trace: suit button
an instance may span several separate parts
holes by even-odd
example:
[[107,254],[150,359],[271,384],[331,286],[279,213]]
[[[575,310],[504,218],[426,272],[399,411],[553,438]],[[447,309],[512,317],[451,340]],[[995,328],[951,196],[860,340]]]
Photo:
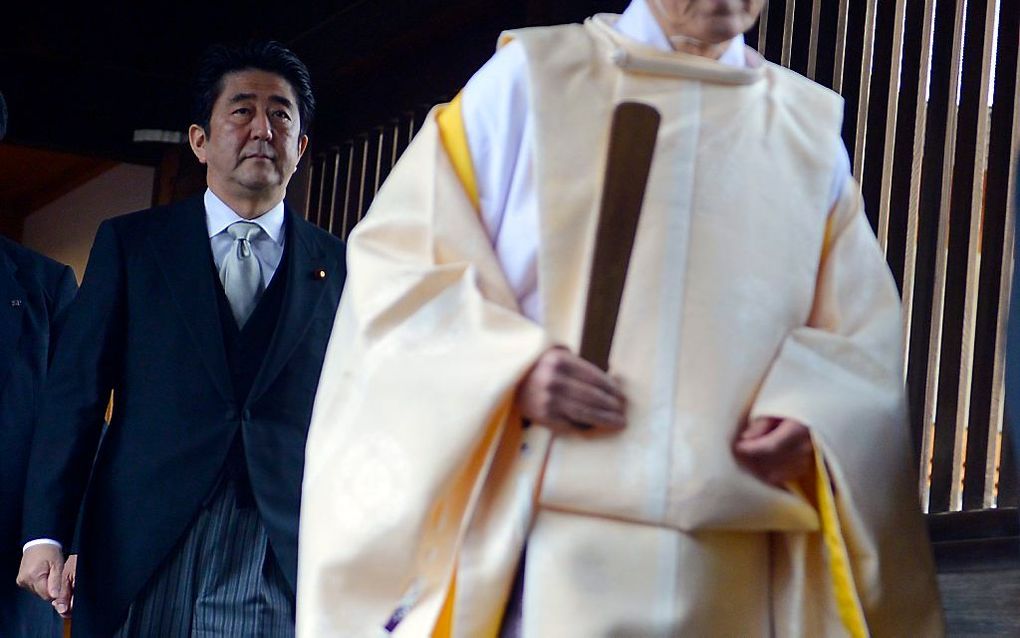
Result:
[[242,422],[246,422],[251,420],[251,414],[249,410],[245,409],[242,414]]

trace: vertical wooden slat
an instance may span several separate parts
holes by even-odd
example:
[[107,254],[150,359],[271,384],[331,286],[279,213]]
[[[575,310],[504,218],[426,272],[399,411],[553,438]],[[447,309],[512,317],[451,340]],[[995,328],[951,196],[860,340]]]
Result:
[[348,232],[358,224],[358,219],[361,218],[361,212],[358,208],[358,186],[361,181],[362,172],[361,167],[361,148],[362,138],[358,137],[351,141],[351,182],[349,206],[347,210],[348,218]]
[[309,158],[309,177],[308,200],[308,212],[306,218],[311,224],[317,224],[317,219],[319,203],[319,184],[321,180],[322,168],[317,156],[314,155]]
[[757,43],[757,52],[764,57],[766,49],[770,6],[769,0],[764,0],[762,10],[759,19]]
[[360,160],[360,174],[358,188],[358,194],[356,210],[356,219],[359,220],[365,215],[367,205],[366,200],[366,189],[368,173],[369,141],[367,137],[362,137],[359,141],[358,145],[360,146],[361,155]]
[[374,199],[376,190],[376,184],[379,177],[378,170],[380,167],[378,163],[378,142],[376,136],[379,127],[366,133],[366,142],[367,156],[365,160],[366,173],[364,198],[361,208],[361,217],[363,218],[370,208]]
[[350,140],[350,145],[349,174],[347,178],[349,183],[347,202],[347,231],[349,234],[357,223],[358,219],[357,203],[358,201],[358,186],[360,163],[360,149],[357,138]]
[[397,140],[395,139],[393,126],[388,123],[380,126],[381,143],[378,154],[380,166],[379,189],[384,184],[392,171],[395,161],[395,156]]
[[930,53],[934,35],[935,17],[935,0],[925,0],[921,26],[921,40],[917,52],[920,62],[918,66],[914,132],[906,234],[903,283],[902,287],[904,327],[906,338],[905,364],[914,439],[919,445],[919,484],[923,505],[927,510],[929,495],[929,467],[933,448],[932,415],[929,410],[927,401],[930,360],[927,347],[932,329],[923,309],[930,300],[932,281],[928,257],[933,251],[925,236],[931,232],[922,233],[922,229],[931,229],[933,225],[928,220],[923,226],[920,212],[922,179],[928,166],[937,164],[937,159],[926,153],[928,120],[928,96],[931,84],[931,74],[934,61]]
[[305,177],[303,211],[303,216],[306,221],[310,220],[313,182],[314,163],[311,159],[307,160],[307,169],[305,172]]
[[796,5],[796,0],[786,0],[785,5],[785,10],[782,45],[781,64],[788,67],[790,66],[794,34]]
[[391,169],[396,165],[401,150],[400,139],[400,133],[401,129],[399,120],[394,120],[391,125],[392,129],[392,140],[391,155],[389,164]]
[[867,128],[867,122],[871,89],[871,72],[872,68],[875,33],[875,16],[877,9],[877,0],[867,0],[863,44],[856,119],[853,173],[859,182],[864,180],[864,162],[866,150]]
[[816,72],[818,56],[820,22],[821,10],[821,0],[812,0],[812,7],[807,71],[806,74],[808,78],[814,80],[816,76]]
[[958,133],[964,23],[966,0],[957,0],[953,22],[950,72],[946,78],[940,78],[940,83],[948,81],[948,93],[939,213],[939,231],[931,318],[937,327],[933,328],[929,353],[936,363],[929,371],[928,398],[931,417],[935,423],[932,484],[929,504],[932,511],[949,511],[955,504],[953,500],[960,477],[964,429],[958,426],[957,416],[959,375],[961,367],[962,311],[962,296],[966,285],[965,270],[958,267],[956,257],[966,252],[969,221],[965,214],[954,214],[953,200]]
[[330,175],[329,198],[328,217],[325,228],[330,233],[334,233],[334,222],[335,212],[337,208],[339,172],[340,168],[340,149],[336,147],[330,149],[330,156],[332,160],[330,163]]
[[326,220],[328,201],[328,191],[329,177],[328,156],[324,151],[316,156],[316,162],[319,166],[319,175],[318,190],[315,221],[315,225],[322,228]]
[[341,214],[341,220],[340,237],[346,241],[352,227],[349,212],[351,193],[351,189],[353,146],[349,141],[342,146],[339,156],[342,156],[342,167],[343,180],[342,193],[339,206]]
[[849,0],[839,0],[839,9],[837,21],[836,44],[832,89],[839,93],[842,93],[843,83],[844,67],[846,55],[847,39],[847,29],[849,9]]
[[375,167],[373,181],[373,191],[372,189],[373,198],[377,194],[383,178],[383,159],[385,155],[384,143],[385,131],[384,127],[381,126],[377,128],[377,145],[375,161]]
[[980,76],[975,112],[977,118],[970,203],[971,221],[964,323],[963,366],[961,371],[959,420],[967,430],[967,443],[964,452],[964,483],[962,487],[962,508],[966,510],[983,508],[986,493],[988,442],[998,434],[991,430],[991,382],[994,358],[989,356],[994,353],[994,325],[990,319],[994,315],[986,298],[994,294],[994,282],[987,278],[988,269],[998,270],[996,262],[1000,257],[996,242],[984,243],[988,230],[1002,231],[1004,211],[986,206],[985,189],[989,147],[991,82],[997,9],[996,0],[985,0],[983,28],[979,31],[973,27],[979,25],[978,4],[968,19],[972,25],[969,37],[981,43]]
[[880,202],[877,234],[883,253],[888,255],[893,176],[895,167],[897,127],[899,107],[900,85],[902,80],[904,24],[906,12],[906,0],[897,0],[893,22],[891,53],[891,67],[888,85],[888,93],[886,113],[886,124],[884,133],[885,151],[882,166],[879,202]]

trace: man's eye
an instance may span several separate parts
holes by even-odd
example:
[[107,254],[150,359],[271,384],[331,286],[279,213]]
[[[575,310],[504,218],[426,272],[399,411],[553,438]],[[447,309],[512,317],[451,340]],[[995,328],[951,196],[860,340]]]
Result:
[[278,110],[280,111],[276,111],[275,115],[280,118],[288,120],[292,119],[291,118],[289,114],[289,113],[283,110]]
[[232,114],[239,115],[246,115],[250,113],[250,109],[246,107],[241,107],[234,110]]

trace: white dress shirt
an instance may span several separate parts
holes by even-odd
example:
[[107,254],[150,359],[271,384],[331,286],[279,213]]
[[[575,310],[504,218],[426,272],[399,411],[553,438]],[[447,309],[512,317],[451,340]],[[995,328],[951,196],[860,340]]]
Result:
[[[537,262],[539,243],[539,213],[533,163],[534,141],[534,122],[529,109],[530,99],[526,59],[523,44],[512,42],[501,48],[469,81],[462,92],[462,115],[477,180],[482,219],[501,265],[524,315],[536,321],[542,318],[541,300],[538,293]],[[644,0],[633,0],[613,26],[619,33],[638,43],[666,51],[672,50],[671,44]],[[849,157],[841,141],[838,159],[832,180],[832,203],[837,200],[851,171]],[[747,66],[743,35],[733,39],[718,61],[736,67]]]
[[[204,205],[206,213],[206,223],[214,261],[218,272],[226,255],[232,248],[234,240],[226,231],[227,227],[238,221],[250,221],[260,226],[263,231],[251,244],[253,252],[261,265],[264,289],[268,286],[281,261],[285,242],[284,224],[285,218],[283,200],[259,217],[247,220],[237,214],[208,188],[204,196]],[[23,552],[35,545],[50,544],[62,549],[62,544],[52,539],[43,538],[27,542],[23,547]]]
[[285,242],[284,223],[284,205],[283,200],[261,216],[248,220],[238,215],[208,188],[204,196],[206,219],[213,257],[218,273],[225,257],[232,248],[235,240],[225,229],[233,223],[246,221],[258,224],[263,231],[251,243],[253,252],[261,266],[263,281],[263,290],[267,288],[281,261]]

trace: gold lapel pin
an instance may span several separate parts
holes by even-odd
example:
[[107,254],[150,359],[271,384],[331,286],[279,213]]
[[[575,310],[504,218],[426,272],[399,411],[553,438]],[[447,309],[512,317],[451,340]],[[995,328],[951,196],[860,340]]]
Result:
[[325,269],[320,268],[313,271],[313,277],[318,280],[324,280],[327,275]]

